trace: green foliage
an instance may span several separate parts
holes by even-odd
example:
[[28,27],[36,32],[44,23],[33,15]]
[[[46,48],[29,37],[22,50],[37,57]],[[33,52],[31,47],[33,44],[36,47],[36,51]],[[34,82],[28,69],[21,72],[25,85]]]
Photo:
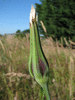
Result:
[[28,33],[26,32],[30,33],[30,29],[25,29],[27,30],[22,31],[22,33]]
[[72,41],[74,41],[75,43],[75,34],[72,39]]
[[17,30],[16,33],[21,33],[21,31],[19,30]]
[[1,33],[0,35],[1,37]]
[[0,33],[0,38],[1,40],[2,36]]
[[60,39],[60,37],[65,37],[67,39],[68,37],[72,37],[70,38],[74,41],[73,37],[74,37],[75,34],[74,34],[73,30],[75,30],[75,18],[74,20],[75,15],[74,11],[75,9],[74,4],[75,6],[75,1],[70,0],[70,1],[67,0],[65,3],[65,0],[60,0],[62,1],[58,0],[40,0],[41,2],[41,4],[37,4],[36,2],[35,6],[36,4],[36,12],[38,13],[39,17],[38,16],[39,31],[46,36],[44,31],[43,30],[43,29],[40,23],[40,20],[42,20],[45,26],[47,31],[47,35],[50,36],[54,35],[56,39],[57,38],[59,41]]
[[28,33],[30,33],[30,29],[25,29],[27,30],[23,30],[22,32],[19,30],[16,31],[16,33],[15,37],[18,37],[16,38],[21,37],[22,38],[26,36],[25,34]]

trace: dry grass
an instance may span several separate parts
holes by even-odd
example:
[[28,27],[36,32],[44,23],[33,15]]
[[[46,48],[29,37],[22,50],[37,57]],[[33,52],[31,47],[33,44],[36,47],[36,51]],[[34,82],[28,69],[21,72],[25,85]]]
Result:
[[73,86],[73,79],[75,78],[74,69],[74,61],[72,56],[70,56],[70,57],[69,70],[69,76],[70,74],[69,82],[69,86],[70,94],[70,98],[73,98],[74,87]]
[[[63,48],[63,46],[59,47],[58,41],[57,43],[53,42],[53,39],[50,37],[47,39],[41,41],[42,43],[41,44],[42,44],[42,47],[46,55],[46,56],[49,56],[50,54],[56,54],[58,52],[58,54],[61,54],[61,52],[64,52],[65,56],[67,56],[68,57],[70,54],[71,53],[72,56],[75,57],[75,50],[74,49],[71,49],[71,48],[69,49],[68,48]],[[48,48],[46,49],[46,48]],[[56,51],[57,50],[57,52]],[[66,40],[66,39],[65,39]],[[49,54],[49,55],[48,55]]]
[[[0,84],[0,88],[3,90],[0,90],[0,94],[2,95],[1,92],[2,91],[5,96],[0,96],[0,98],[4,98],[1,100],[16,100],[14,99],[23,100],[35,100],[35,99],[39,100],[39,97],[40,99],[41,100],[43,100],[43,97],[40,97],[40,94],[39,94],[41,90],[40,91],[40,87],[32,78],[26,79],[25,77],[29,76],[28,65],[29,56],[30,46],[29,35],[25,35],[27,36],[23,38],[17,38],[11,37],[13,38],[8,38],[0,40],[0,72],[1,78],[0,76],[0,81],[3,83]],[[50,71],[49,79],[48,88],[49,86],[49,91],[51,95],[51,99],[54,100],[62,99],[63,100],[70,100],[71,97],[71,100],[74,100],[75,94],[75,77],[74,79],[75,73],[75,66],[74,68],[75,62],[75,50],[70,49],[66,48],[62,47],[64,46],[59,47],[59,43],[57,42],[55,43],[51,37],[49,37],[46,39],[41,40],[41,44],[45,55],[48,61],[49,65],[49,73]],[[5,73],[5,76],[3,76],[3,73]],[[5,82],[1,81],[2,79],[6,81],[3,81]],[[60,44],[63,44],[63,42],[61,39],[62,43]],[[5,89],[7,92],[4,91]],[[41,93],[43,96],[42,92]]]

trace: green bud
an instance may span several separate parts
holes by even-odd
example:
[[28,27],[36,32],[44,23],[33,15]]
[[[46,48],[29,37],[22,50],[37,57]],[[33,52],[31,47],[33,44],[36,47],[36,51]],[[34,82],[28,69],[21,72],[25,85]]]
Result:
[[[37,20],[39,19],[35,19],[39,17],[36,17],[36,13],[34,8],[32,5],[30,16],[30,50],[29,65],[29,71],[31,75],[42,87],[43,88],[45,89],[43,90],[48,89],[44,87],[46,87],[46,84],[48,80],[48,64],[42,49],[39,35],[38,27]],[[49,99],[49,96],[48,97]]]

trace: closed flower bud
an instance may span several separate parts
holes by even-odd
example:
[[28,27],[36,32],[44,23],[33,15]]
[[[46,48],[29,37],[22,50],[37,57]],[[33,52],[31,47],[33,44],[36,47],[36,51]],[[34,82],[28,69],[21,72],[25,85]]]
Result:
[[44,54],[42,50],[39,36],[38,25],[37,23],[38,19],[36,18],[38,18],[35,11],[34,7],[32,5],[30,16],[30,50],[29,65],[29,71],[32,77],[41,85],[44,90],[44,92],[47,91],[46,94],[48,99],[46,100],[50,100],[49,97],[46,84],[47,84],[48,78],[48,64]]

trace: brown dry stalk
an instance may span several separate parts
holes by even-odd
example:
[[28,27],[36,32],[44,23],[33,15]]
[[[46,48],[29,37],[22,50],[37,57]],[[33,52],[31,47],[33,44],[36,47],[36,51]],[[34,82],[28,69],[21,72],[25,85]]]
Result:
[[64,40],[67,46],[69,46],[68,42],[67,41],[65,37]]
[[75,45],[75,42],[74,42],[70,40],[69,39],[70,44],[71,44]]
[[[10,74],[12,72],[11,63],[10,61],[9,69],[8,70]],[[9,86],[12,86],[11,81],[12,81],[10,76],[9,79]],[[10,58],[13,58],[11,56],[11,52],[9,50]]]
[[73,92],[73,88],[74,88],[72,84],[73,82],[73,78],[74,74],[73,76],[74,72],[74,61],[72,57],[73,56],[70,56],[70,60],[69,67],[69,77],[70,75],[69,83],[69,87],[70,93],[70,97],[72,100]]
[[0,43],[2,47],[2,49],[4,50],[4,54],[5,52],[4,45],[3,44],[1,40],[0,39]]
[[26,36],[27,42],[27,44],[30,36],[27,32]]
[[54,46],[54,43],[52,37],[50,37],[50,42],[51,46]]
[[58,53],[60,53],[59,46],[59,40],[58,42],[56,37],[56,53],[60,54]]
[[58,47],[58,42],[56,37],[56,47]]
[[14,53],[16,53],[18,46],[19,42],[17,41]]
[[12,58],[12,53],[9,49],[9,53],[11,60]]
[[43,22],[41,20],[40,22],[46,34],[46,38],[47,36],[48,38],[47,33],[46,27],[45,27]]
[[14,100],[18,100],[18,92],[16,91],[14,98]]
[[63,45],[63,40],[61,36],[61,42]]
[[19,73],[12,72],[10,73],[4,74],[8,77],[15,77],[16,76],[21,77],[25,77],[26,79],[30,79],[30,75]]
[[61,42],[63,48],[63,40],[61,36]]

